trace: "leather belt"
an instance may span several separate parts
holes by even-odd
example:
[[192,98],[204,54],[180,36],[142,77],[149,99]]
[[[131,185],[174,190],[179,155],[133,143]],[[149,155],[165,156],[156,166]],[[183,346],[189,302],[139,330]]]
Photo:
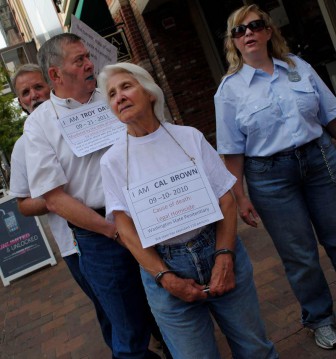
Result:
[[296,152],[296,151],[300,151],[300,152],[305,150],[314,144],[316,144],[315,143],[317,139],[315,139],[311,141],[298,147],[294,148],[290,150],[281,151],[276,153],[268,157],[277,156],[283,156],[290,155]]
[[290,150],[286,150],[275,153],[273,155],[267,156],[245,156],[248,158],[254,159],[252,158],[259,159],[270,159],[279,157],[284,156],[288,156],[293,154],[297,151],[301,152],[304,151],[310,147],[315,144],[318,139],[318,138],[315,139],[309,142],[298,147],[294,148]]

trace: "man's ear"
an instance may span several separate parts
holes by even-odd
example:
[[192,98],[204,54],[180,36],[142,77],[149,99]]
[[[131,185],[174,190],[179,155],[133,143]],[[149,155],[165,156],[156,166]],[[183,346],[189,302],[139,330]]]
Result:
[[56,82],[56,83],[60,81],[60,69],[57,67],[50,67],[48,70],[48,74],[50,79],[52,82]]

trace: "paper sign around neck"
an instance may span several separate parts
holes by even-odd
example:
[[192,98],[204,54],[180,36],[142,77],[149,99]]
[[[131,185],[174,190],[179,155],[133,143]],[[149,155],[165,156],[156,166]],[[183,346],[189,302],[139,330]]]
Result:
[[191,160],[166,171],[159,173],[137,182],[130,184],[128,191],[125,185],[123,190],[130,212],[140,238],[143,248],[152,246],[179,235],[217,221],[224,218],[219,207],[218,200],[213,191],[201,165],[194,164]]

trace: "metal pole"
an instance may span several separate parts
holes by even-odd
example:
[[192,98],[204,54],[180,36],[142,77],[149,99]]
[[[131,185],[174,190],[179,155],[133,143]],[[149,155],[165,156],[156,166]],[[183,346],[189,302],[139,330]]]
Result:
[[10,168],[10,166],[5,155],[5,154],[1,149],[0,151],[0,182],[3,189],[7,191],[9,188]]

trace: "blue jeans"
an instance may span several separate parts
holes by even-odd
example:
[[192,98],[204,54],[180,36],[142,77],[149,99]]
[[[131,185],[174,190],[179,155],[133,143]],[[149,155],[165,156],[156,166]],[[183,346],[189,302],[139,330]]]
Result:
[[63,257],[63,258],[67,265],[73,277],[77,283],[86,295],[90,298],[94,305],[96,313],[101,329],[104,339],[107,345],[112,349],[112,327],[110,322],[89,284],[84,277],[80,271],[79,260],[78,254],[75,253],[68,256]]
[[[219,297],[210,297],[206,300],[187,303],[173,296],[163,288],[157,286],[153,277],[141,268],[141,273],[150,306],[162,333],[164,339],[174,359],[219,359],[220,355],[216,343],[211,313],[222,331],[226,335],[234,359],[255,359],[278,358],[273,345],[266,337],[264,326],[260,317],[258,300],[253,280],[252,266],[241,241],[237,237],[235,266],[236,288]],[[186,243],[169,246],[157,245],[157,252],[170,269],[174,270],[178,276],[185,278],[194,278],[198,283],[205,284],[209,282],[214,261],[215,241],[214,226],[210,225],[198,236]]]
[[129,251],[111,239],[99,234],[75,227],[74,232],[81,254],[79,258],[80,262],[80,269],[85,278],[90,285],[104,310],[112,326],[112,345],[113,357],[116,359],[132,358],[133,359],[145,359],[150,354],[147,349],[149,344],[152,324],[152,316],[150,312],[141,280],[138,264]]
[[321,138],[305,148],[288,154],[280,154],[262,158],[258,157],[246,158],[245,163],[245,174],[250,198],[271,237],[284,265],[288,280],[301,306],[303,325],[312,329],[334,323],[332,297],[327,283],[319,262],[319,256],[316,238],[325,249],[333,264],[336,269],[336,150],[328,135],[324,133]]

